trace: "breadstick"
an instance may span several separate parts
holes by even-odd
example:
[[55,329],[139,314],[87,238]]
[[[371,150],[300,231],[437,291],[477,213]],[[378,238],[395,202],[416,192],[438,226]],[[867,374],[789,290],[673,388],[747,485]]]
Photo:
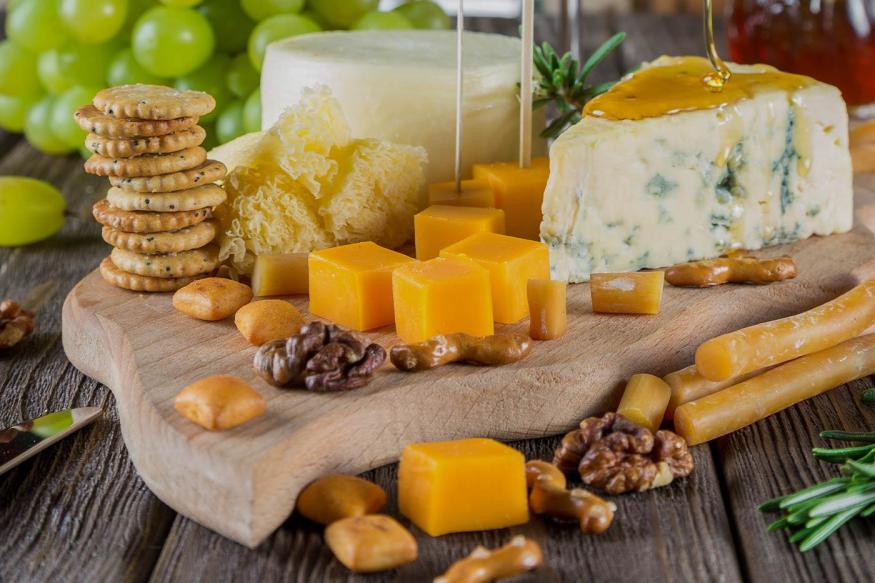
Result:
[[708,380],[722,381],[825,349],[859,335],[875,323],[875,280],[867,280],[836,299],[797,315],[752,326],[708,340],[697,348],[695,361],[698,372]]
[[875,373],[875,333],[845,341],[838,345],[797,359],[767,371],[748,380],[702,398],[679,406],[674,413],[675,430],[691,445],[703,443],[750,425],[790,406],[846,383]]
[[723,381],[710,381],[699,374],[695,365],[691,365],[683,369],[665,375],[663,379],[671,389],[671,394],[665,414],[665,419],[673,419],[674,411],[682,404],[695,400],[744,381],[765,371],[762,369]]

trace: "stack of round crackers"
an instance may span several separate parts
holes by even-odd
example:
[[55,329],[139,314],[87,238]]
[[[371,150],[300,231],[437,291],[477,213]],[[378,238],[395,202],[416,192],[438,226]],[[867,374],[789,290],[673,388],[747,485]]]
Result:
[[100,266],[101,276],[112,285],[135,291],[158,292],[174,291],[216,270],[219,265],[217,246],[212,243],[217,234],[217,224],[212,220],[213,210],[226,199],[225,191],[213,182],[225,177],[226,168],[221,162],[208,160],[206,150],[200,146],[206,136],[205,130],[197,125],[199,117],[213,110],[216,101],[207,93],[150,85],[128,85],[101,90],[90,105],[80,108],[75,115],[78,124],[87,131],[86,146],[93,154],[85,163],[85,170],[92,174],[109,177],[111,186],[106,198],[94,204],[93,215],[103,226],[103,239],[115,248]]

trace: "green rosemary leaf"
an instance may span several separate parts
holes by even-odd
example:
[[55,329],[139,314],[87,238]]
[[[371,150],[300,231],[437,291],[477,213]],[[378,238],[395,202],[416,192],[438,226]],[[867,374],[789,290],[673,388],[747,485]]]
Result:
[[788,495],[784,495],[766,501],[758,506],[758,511],[765,512],[776,511],[780,509],[780,504]]
[[[852,492],[827,497],[814,507],[808,511],[810,517],[814,518],[819,516],[830,515],[846,511],[847,509],[860,506],[864,507],[875,502],[875,492]],[[871,485],[875,488],[875,482]]]
[[861,398],[864,403],[871,403],[875,402],[875,388],[870,388],[863,392]]
[[771,532],[785,528],[789,526],[788,518],[786,516],[781,518],[774,521],[768,525],[767,530],[769,532]]
[[815,498],[833,493],[843,490],[849,481],[847,478],[834,478],[834,479],[814,485],[789,495],[782,497],[779,502],[779,508],[786,509],[800,503],[808,501]]
[[801,551],[805,552],[817,546],[855,516],[861,510],[861,506],[855,508],[851,508],[841,513],[834,515],[811,534],[801,543],[799,547]]
[[570,125],[578,122],[581,118],[581,113],[588,100],[608,90],[614,82],[600,84],[594,87],[587,87],[585,81],[588,74],[613,50],[625,39],[625,33],[618,33],[593,53],[583,66],[568,53],[560,57],[549,43],[534,46],[533,60],[539,76],[535,81],[533,92],[536,107],[542,107],[551,101],[560,113],[541,134],[542,137],[555,138]]
[[872,504],[864,509],[861,514],[861,516],[866,517],[868,517],[874,514],[875,514],[875,504]]
[[812,452],[815,457],[825,461],[838,463],[843,462],[849,459],[857,459],[869,453],[875,446],[875,445],[865,445],[852,447],[831,449],[829,448],[813,448]]
[[852,460],[850,460],[846,463],[857,472],[867,477],[871,478],[875,478],[875,464],[866,463],[862,463]]
[[615,49],[622,43],[626,36],[625,32],[618,32],[599,47],[585,62],[577,79],[577,83],[584,83],[586,79],[593,69],[600,63]]
[[824,431],[820,433],[820,437],[825,439],[846,441],[862,443],[875,443],[875,432],[856,432],[834,431]]
[[788,540],[792,543],[797,543],[806,538],[816,531],[819,526],[829,519],[829,517],[822,517],[820,518],[814,519],[806,523],[805,527],[791,534]]

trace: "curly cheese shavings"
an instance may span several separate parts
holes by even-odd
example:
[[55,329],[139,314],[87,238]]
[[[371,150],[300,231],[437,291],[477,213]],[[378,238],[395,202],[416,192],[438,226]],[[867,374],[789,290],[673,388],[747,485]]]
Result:
[[234,268],[244,274],[250,274],[258,254],[306,252],[335,245],[370,240],[388,247],[398,247],[410,239],[413,232],[413,215],[423,207],[424,167],[428,158],[424,148],[394,144],[373,139],[351,140],[349,127],[337,101],[331,97],[330,89],[323,87],[305,90],[300,103],[286,111],[274,127],[262,136],[246,159],[252,166],[238,166],[226,178],[224,185],[228,195],[228,202],[216,211],[223,231],[220,243],[220,258],[231,261]]

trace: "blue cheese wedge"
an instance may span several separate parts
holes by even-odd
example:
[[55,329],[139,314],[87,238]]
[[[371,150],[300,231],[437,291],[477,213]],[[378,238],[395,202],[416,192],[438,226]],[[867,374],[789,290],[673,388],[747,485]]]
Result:
[[612,90],[589,103],[583,120],[560,136],[550,150],[551,172],[544,198],[541,238],[550,248],[552,278],[575,282],[588,281],[591,273],[632,271],[719,256],[733,249],[753,250],[809,237],[849,231],[853,220],[853,195],[846,106],[838,89],[806,77],[786,74],[765,66],[732,66],[733,77],[723,94],[708,92],[700,78],[710,70],[706,60],[693,57],[661,58],[616,85]]

